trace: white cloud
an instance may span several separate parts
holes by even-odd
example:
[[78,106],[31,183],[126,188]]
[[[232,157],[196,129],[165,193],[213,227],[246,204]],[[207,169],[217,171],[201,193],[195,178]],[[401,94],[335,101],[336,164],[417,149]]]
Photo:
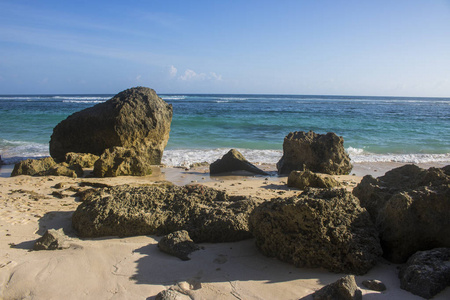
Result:
[[184,74],[185,75],[182,75],[178,78],[184,81],[200,79],[204,79],[205,74],[203,73],[198,74],[194,71],[190,69],[187,69]]
[[184,73],[184,74],[178,77],[181,80],[185,81],[202,80],[214,80],[221,81],[222,79],[222,75],[219,75],[214,72],[210,72],[209,74],[201,73],[197,73],[194,71],[190,69],[187,69]]
[[171,64],[169,71],[170,78],[171,76],[172,78],[176,76],[177,72],[177,68],[172,65]]
[[222,80],[222,75],[219,75],[214,72],[210,72],[210,77],[213,79],[220,81]]
[[142,75],[137,75],[136,77],[136,81],[140,81],[142,77]]

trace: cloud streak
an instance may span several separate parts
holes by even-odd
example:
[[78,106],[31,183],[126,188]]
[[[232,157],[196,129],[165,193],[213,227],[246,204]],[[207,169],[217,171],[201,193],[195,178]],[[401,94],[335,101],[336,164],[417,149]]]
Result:
[[221,81],[222,79],[222,75],[218,75],[217,73],[213,72],[209,72],[208,74],[204,73],[198,73],[193,70],[189,69],[185,70],[184,74],[177,78],[183,81],[203,81],[207,80],[212,81]]

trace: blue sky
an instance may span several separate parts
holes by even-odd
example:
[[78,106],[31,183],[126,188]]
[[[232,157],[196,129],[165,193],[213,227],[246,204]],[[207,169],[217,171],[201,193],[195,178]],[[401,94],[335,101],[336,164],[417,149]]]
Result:
[[349,1],[322,0],[300,1],[211,1],[131,1],[72,1],[0,0],[0,94],[79,93],[115,93],[133,86],[148,86],[160,93],[239,93],[422,96],[450,97],[450,1],[431,0]]

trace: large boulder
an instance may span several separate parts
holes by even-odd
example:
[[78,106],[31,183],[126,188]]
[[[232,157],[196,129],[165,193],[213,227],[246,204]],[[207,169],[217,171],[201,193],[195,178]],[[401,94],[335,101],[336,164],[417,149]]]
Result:
[[401,288],[427,299],[430,299],[450,285],[450,248],[438,248],[433,250],[419,251],[409,258],[406,264],[401,267],[399,274],[401,284]]
[[343,145],[344,141],[343,138],[331,132],[326,134],[317,134],[312,131],[306,132],[301,131],[299,132],[291,132],[285,137],[283,145],[283,156],[277,164],[278,174],[288,174],[294,170],[303,170],[307,169],[313,172],[322,173],[333,175],[342,175],[349,174],[352,168],[349,156],[346,152]]
[[154,90],[143,87],[139,87],[126,90],[118,94],[109,100],[73,114],[61,122],[54,128],[50,143],[50,155],[57,161],[64,161],[66,153],[71,152],[94,154],[100,156],[106,149],[116,146],[128,148],[132,148],[151,164],[160,164],[164,149],[168,140],[173,111],[172,106],[168,104],[159,97]]
[[110,177],[125,176],[129,175],[134,176],[143,176],[150,175],[152,171],[150,163],[144,158],[137,154],[135,150],[121,147],[113,147],[106,150],[95,163],[93,172],[95,177]]
[[235,149],[231,149],[228,153],[224,155],[221,159],[217,160],[210,165],[210,174],[217,174],[235,171],[247,171],[251,173],[262,175],[267,175],[269,174],[260,169],[255,166],[246,160],[245,158],[240,152]]
[[369,175],[364,177],[361,182],[353,191],[354,195],[360,199],[361,205],[366,208],[379,231],[385,257],[389,260],[396,263],[403,263],[413,254],[418,251],[427,250],[437,247],[450,247],[450,173],[447,168],[431,168],[426,170],[414,165],[406,165],[387,172],[383,177],[374,178]]
[[287,184],[290,187],[295,187],[303,190],[309,187],[318,188],[331,188],[340,186],[341,184],[331,176],[324,174],[314,173],[308,170],[303,171],[293,171],[289,174]]
[[256,205],[256,201],[250,197],[230,196],[224,192],[200,185],[189,185],[182,187],[167,184],[165,185],[142,186],[134,187],[125,185],[108,188],[101,188],[84,195],[83,200],[73,215],[72,223],[80,237],[119,236],[150,235],[148,234],[164,235],[179,230],[186,230],[194,242],[225,242],[243,240],[251,237],[248,226],[248,216]]
[[301,194],[290,198],[276,198],[262,204],[255,209],[249,219],[251,231],[255,235],[257,247],[266,255],[270,257],[275,257],[299,267],[322,267],[334,272],[340,272],[356,274],[364,274],[374,266],[378,258],[382,253],[378,235],[367,211],[360,207],[358,199],[343,189],[309,189]]

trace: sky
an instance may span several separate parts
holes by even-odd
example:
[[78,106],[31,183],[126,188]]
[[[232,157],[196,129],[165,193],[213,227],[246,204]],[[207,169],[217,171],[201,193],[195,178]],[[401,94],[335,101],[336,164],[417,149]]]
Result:
[[270,1],[266,0],[180,1],[167,0],[123,1],[0,0],[0,94],[80,94],[99,93],[114,94],[134,86],[148,86],[161,94],[176,93],[279,94],[324,95],[409,96],[416,97],[450,97],[450,0],[382,0],[374,1],[320,0]]

